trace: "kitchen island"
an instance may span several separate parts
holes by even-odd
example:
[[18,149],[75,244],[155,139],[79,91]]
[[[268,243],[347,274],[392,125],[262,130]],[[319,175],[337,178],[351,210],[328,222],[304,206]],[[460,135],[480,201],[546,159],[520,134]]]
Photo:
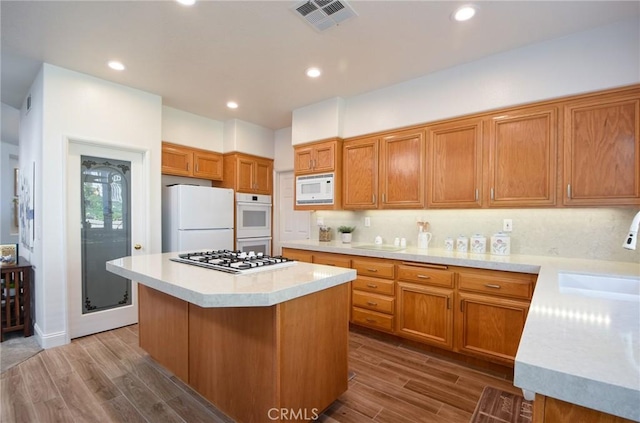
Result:
[[[636,262],[615,262],[567,258],[522,255],[500,256],[449,251],[435,248],[419,249],[414,247],[376,250],[368,246],[309,240],[284,242],[282,247],[299,250],[393,260],[399,263],[410,262],[537,274],[538,277],[514,363],[514,384],[530,394],[537,394],[534,404],[536,423],[543,422],[602,421],[613,422],[640,421],[640,265]],[[581,275],[616,276],[609,283],[592,285],[581,282]],[[601,414],[605,420],[588,420]]]
[[349,282],[355,278],[355,270],[303,263],[255,273],[236,275],[170,261],[175,253],[123,257],[107,263],[107,270],[138,282],[139,302],[139,344],[154,359],[214,404],[236,422],[307,421],[318,415],[347,389],[348,375],[347,361],[348,347],[348,304]]

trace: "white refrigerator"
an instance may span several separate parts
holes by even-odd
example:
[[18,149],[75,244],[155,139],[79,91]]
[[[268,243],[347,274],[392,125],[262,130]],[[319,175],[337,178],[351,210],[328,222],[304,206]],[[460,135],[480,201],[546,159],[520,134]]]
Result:
[[233,233],[234,215],[234,190],[192,185],[170,185],[163,188],[162,201],[163,208],[162,213],[163,243],[162,252],[192,252],[206,250],[233,250],[234,244]]

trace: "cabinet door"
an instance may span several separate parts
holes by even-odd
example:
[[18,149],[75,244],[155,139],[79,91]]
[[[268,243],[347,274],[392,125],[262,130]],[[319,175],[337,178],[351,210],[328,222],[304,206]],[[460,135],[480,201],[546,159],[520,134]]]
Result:
[[564,205],[640,205],[640,94],[623,96],[609,96],[607,100],[599,99],[585,100],[581,102],[569,103],[565,106],[564,159]]
[[456,350],[461,352],[468,353],[508,365],[513,364],[522,333],[529,307],[529,302],[511,300],[495,297],[463,293],[459,292],[456,322]]
[[301,173],[313,173],[312,163],[312,159],[313,149],[311,146],[306,146],[304,147],[295,147],[294,152],[294,173],[298,174]]
[[222,155],[200,152],[194,152],[194,163],[193,176],[200,178],[214,180],[222,180],[223,176],[223,164]]
[[453,347],[453,290],[412,284],[398,281],[397,296],[398,305],[396,319],[396,333],[401,336],[450,349]]
[[335,160],[336,154],[335,152],[337,143],[334,140],[329,142],[321,143],[316,145],[314,149],[313,168],[314,172],[331,172],[335,170]]
[[268,195],[272,194],[272,186],[273,172],[272,161],[268,160],[256,160],[255,165],[254,192],[260,194],[264,194]]
[[302,262],[312,263],[313,253],[309,251],[284,248],[282,250],[282,256],[291,259]]
[[381,208],[397,209],[402,208],[424,208],[425,182],[425,151],[424,130],[417,131],[407,131],[382,138],[381,142],[380,181],[380,204]]
[[490,118],[489,157],[489,168],[490,206],[514,207],[519,206],[545,206],[554,205],[556,201],[557,147],[557,107],[538,110],[533,109]]
[[427,189],[428,207],[466,208],[481,207],[482,161],[482,119],[471,119],[456,122],[432,126],[428,128],[429,150],[429,184]]
[[255,184],[254,180],[255,176],[254,175],[255,161],[251,159],[242,157],[238,157],[236,162],[237,170],[237,192],[243,192],[250,193],[254,192],[254,188]]
[[180,176],[192,176],[193,162],[193,154],[191,150],[171,145],[163,144],[162,149],[162,159],[161,157],[162,166],[161,173],[164,174]]
[[379,145],[377,137],[369,139],[357,140],[344,143],[343,150],[343,209],[376,209],[378,204],[376,195],[378,191],[378,165]]

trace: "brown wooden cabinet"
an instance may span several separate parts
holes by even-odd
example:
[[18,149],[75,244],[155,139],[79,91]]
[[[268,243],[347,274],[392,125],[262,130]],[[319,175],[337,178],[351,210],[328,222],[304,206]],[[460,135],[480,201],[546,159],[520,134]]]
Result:
[[223,180],[223,162],[222,155],[218,153],[193,148],[165,142],[162,143],[162,173],[169,175],[192,177],[211,180]]
[[429,181],[427,189],[427,205],[431,208],[476,208],[482,206],[482,154],[483,120],[479,118],[474,118],[439,124],[427,127],[429,145],[428,152]]
[[568,205],[640,205],[640,88],[629,92],[568,102],[564,107],[564,189],[563,204]]
[[272,195],[273,189],[273,160],[261,157],[235,152],[224,154],[224,177],[222,183],[215,185],[222,187],[232,188],[238,192]]
[[456,315],[456,335],[455,350],[477,356],[503,364],[513,365],[515,357],[524,326],[534,286],[535,275],[475,269],[458,272],[458,285]]
[[379,207],[383,209],[423,208],[425,204],[425,153],[426,149],[423,129],[404,131],[385,136],[380,141],[381,150],[380,159],[380,184]]
[[355,256],[351,261],[352,266],[357,272],[357,278],[352,283],[352,305],[351,322],[357,324],[388,332],[394,332],[395,298],[394,280],[395,276],[395,265],[393,261],[383,260],[367,259]]
[[298,261],[312,263],[313,257],[313,253],[309,251],[294,249],[284,248],[282,250],[282,256]]
[[25,259],[20,258],[17,264],[6,264],[0,267],[0,295],[1,299],[0,328],[0,342],[4,340],[4,334],[10,332],[22,330],[24,337],[32,336],[31,305],[32,300],[31,295],[32,266]]
[[448,349],[453,349],[453,329],[454,273],[444,269],[434,269],[424,265],[410,265],[406,263],[398,266],[396,325],[395,330],[398,335]]
[[343,148],[343,209],[374,209],[378,207],[377,197],[378,187],[379,139],[377,137],[356,140],[345,142]]
[[343,175],[344,179],[343,190],[343,209],[379,209],[424,208],[424,196],[425,148],[424,133],[421,129],[411,131],[403,131],[376,137],[352,140],[343,144]]
[[576,422],[585,423],[633,423],[634,421],[578,405],[570,403],[554,398],[536,394],[534,403],[533,420],[534,423],[572,423]]
[[338,138],[326,140],[295,146],[294,147],[294,172],[295,176],[313,174],[333,173],[334,193],[333,204],[320,204],[298,205],[294,203],[294,210],[340,210],[342,207],[342,179],[343,163],[342,159],[343,155],[342,139]]
[[342,139],[336,138],[335,139],[294,146],[294,174],[310,174],[330,172],[341,171],[342,143]]
[[489,150],[488,179],[487,190],[489,194],[488,203],[489,207],[511,207],[552,206],[556,204],[557,177],[557,121],[558,109],[554,105],[540,108],[517,109],[511,112],[501,113],[488,117],[489,134],[488,138]]

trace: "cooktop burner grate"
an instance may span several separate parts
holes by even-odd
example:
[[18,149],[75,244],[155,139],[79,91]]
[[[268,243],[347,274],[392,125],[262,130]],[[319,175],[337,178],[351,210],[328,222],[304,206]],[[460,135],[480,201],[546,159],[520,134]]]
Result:
[[192,265],[233,274],[244,274],[268,270],[273,270],[295,264],[294,260],[280,256],[269,256],[262,253],[255,254],[237,251],[223,250],[205,251],[185,253],[180,254],[176,257],[169,259],[173,261]]

